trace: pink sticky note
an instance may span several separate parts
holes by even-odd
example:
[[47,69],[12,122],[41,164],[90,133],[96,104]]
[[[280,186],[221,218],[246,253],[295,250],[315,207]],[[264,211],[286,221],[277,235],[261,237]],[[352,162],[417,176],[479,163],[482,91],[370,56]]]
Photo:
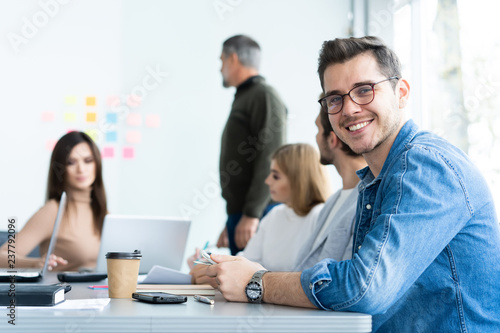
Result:
[[150,114],[146,115],[146,126],[148,127],[155,128],[159,128],[161,123],[160,120],[160,116],[157,114]]
[[126,102],[128,106],[133,107],[137,107],[141,104],[142,100],[143,99],[139,96],[133,94],[131,95],[127,95],[127,99]]
[[132,112],[131,112],[127,114],[126,121],[127,125],[132,126],[140,126],[142,122],[142,117],[140,113]]
[[134,149],[134,147],[124,147],[123,150],[123,158],[126,159],[133,159],[135,154]]
[[57,142],[57,140],[52,140],[48,139],[50,140],[46,140],[45,147],[48,151],[53,151],[54,148]]
[[107,106],[111,107],[115,107],[119,105],[121,101],[120,102],[120,97],[115,95],[112,95],[107,97],[107,103],[106,101]]
[[102,148],[102,152],[101,154],[103,158],[113,158],[114,156],[114,147],[104,147]]
[[48,112],[42,112],[42,121],[45,122],[49,122],[54,120],[55,118],[54,112],[46,111]]
[[127,143],[139,143],[141,140],[141,132],[137,131],[128,131],[126,134],[126,139]]

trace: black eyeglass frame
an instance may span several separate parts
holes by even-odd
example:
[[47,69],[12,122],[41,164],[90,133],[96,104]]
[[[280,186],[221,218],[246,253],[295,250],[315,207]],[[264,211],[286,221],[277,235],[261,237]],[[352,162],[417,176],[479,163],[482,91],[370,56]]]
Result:
[[[343,108],[344,102],[344,97],[347,96],[356,104],[359,105],[365,105],[369,104],[373,101],[375,97],[375,93],[374,86],[378,84],[386,81],[395,79],[399,80],[400,78],[397,76],[394,76],[390,77],[374,83],[370,83],[364,84],[357,86],[354,87],[345,94],[341,95],[342,94],[333,93],[326,96],[318,100],[318,102],[321,106],[322,110],[326,112],[330,115],[337,114],[341,112]],[[371,86],[372,91],[373,95],[372,98],[369,102],[365,103],[359,103],[354,100],[350,94],[353,90],[365,85],[367,85]],[[340,109],[336,112],[328,112],[328,107],[326,104],[326,100],[329,96],[330,97],[335,95],[337,95],[341,97],[342,104]]]

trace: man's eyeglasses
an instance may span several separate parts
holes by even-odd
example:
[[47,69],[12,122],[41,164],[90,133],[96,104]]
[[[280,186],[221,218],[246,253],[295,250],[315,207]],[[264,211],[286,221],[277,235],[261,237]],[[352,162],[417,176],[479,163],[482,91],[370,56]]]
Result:
[[324,111],[331,115],[339,113],[342,110],[344,102],[344,97],[349,96],[353,102],[359,105],[366,105],[370,103],[374,100],[375,94],[374,86],[382,82],[395,79],[399,80],[398,76],[392,76],[392,77],[379,81],[375,83],[365,84],[353,88],[347,93],[342,95],[338,94],[334,94],[326,96],[318,100]]

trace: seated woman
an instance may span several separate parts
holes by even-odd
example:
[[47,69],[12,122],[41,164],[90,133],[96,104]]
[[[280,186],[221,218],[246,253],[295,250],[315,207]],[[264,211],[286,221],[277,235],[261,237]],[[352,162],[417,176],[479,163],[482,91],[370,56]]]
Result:
[[[42,256],[46,256],[61,196],[64,190],[67,194],[68,200],[58,234],[54,252],[51,257],[49,269],[60,270],[77,270],[82,267],[89,268],[95,267],[100,245],[101,232],[104,218],[107,212],[106,198],[102,175],[101,155],[97,147],[91,138],[83,132],[70,132],[62,137],[55,146],[51,156],[48,179],[47,194],[47,201],[43,207],[30,218],[20,232],[16,233],[16,267],[43,267],[44,258],[31,258],[25,257],[38,245]],[[0,267],[7,267],[7,243],[0,248]]]
[[[275,207],[261,220],[258,230],[250,240],[245,249],[241,254],[250,260],[258,262],[269,270],[276,271],[290,271],[299,261],[299,251],[312,233],[319,213],[326,199],[330,193],[329,181],[325,171],[325,167],[320,164],[320,157],[315,148],[308,144],[289,144],[281,147],[273,154],[271,164],[271,171],[265,182],[269,186],[272,199],[283,204]],[[193,281],[197,283],[207,283],[202,265],[197,265],[192,269]]]

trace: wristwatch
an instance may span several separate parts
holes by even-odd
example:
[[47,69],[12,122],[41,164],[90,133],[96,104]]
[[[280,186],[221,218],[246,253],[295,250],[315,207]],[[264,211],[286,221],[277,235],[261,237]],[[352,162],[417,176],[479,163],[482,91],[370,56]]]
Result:
[[268,272],[267,270],[260,270],[255,273],[250,281],[247,285],[245,289],[245,291],[247,298],[250,303],[260,303],[262,302],[263,292],[263,286],[262,279],[264,274]]

